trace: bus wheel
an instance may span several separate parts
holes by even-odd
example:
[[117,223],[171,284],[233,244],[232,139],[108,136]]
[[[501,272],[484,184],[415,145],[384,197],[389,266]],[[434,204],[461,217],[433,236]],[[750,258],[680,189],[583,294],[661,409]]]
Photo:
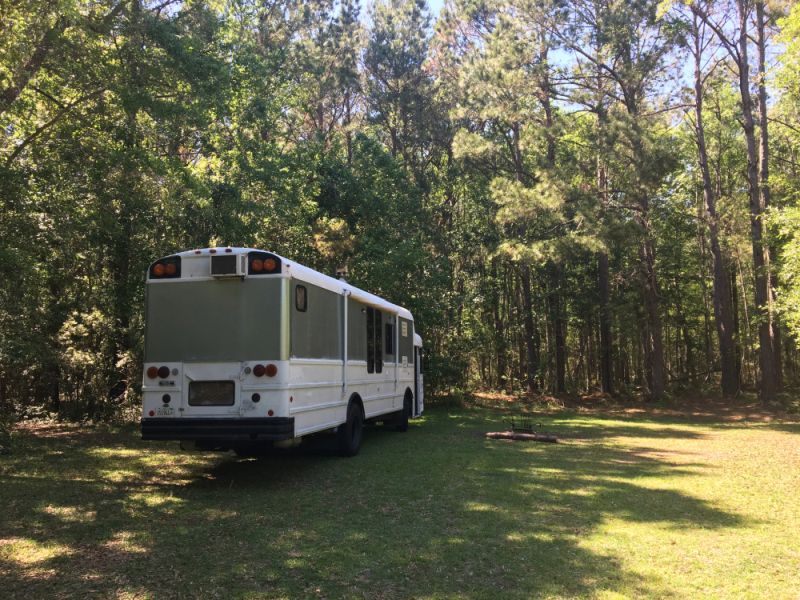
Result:
[[402,432],[407,432],[409,425],[409,419],[411,415],[412,405],[412,401],[410,396],[406,395],[404,399],[403,408],[401,412],[398,417],[396,424],[396,430]]
[[360,408],[354,401],[348,406],[347,422],[338,428],[338,445],[341,456],[351,457],[359,453],[361,444],[363,431],[363,419]]

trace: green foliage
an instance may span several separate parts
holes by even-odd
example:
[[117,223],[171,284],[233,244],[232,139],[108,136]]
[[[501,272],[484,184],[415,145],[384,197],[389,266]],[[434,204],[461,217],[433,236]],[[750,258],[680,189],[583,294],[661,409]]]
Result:
[[778,296],[778,300],[783,316],[790,331],[794,337],[800,339],[800,208],[795,206],[773,214],[772,220],[783,242],[782,252],[781,285]]
[[[600,303],[598,255],[608,256],[612,350],[617,387],[636,391],[648,377],[642,343],[648,331],[643,302],[641,240],[652,242],[668,368],[675,383],[714,370],[713,316],[708,313],[710,259],[704,243],[692,124],[669,109],[679,90],[682,59],[673,43],[684,33],[669,6],[643,0],[631,3],[459,0],[446,5],[436,21],[423,0],[381,0],[371,5],[366,20],[355,0],[205,1],[110,0],[38,2],[4,4],[0,28],[0,402],[22,413],[33,409],[78,418],[105,418],[129,412],[137,403],[142,351],[144,272],[151,259],[187,248],[224,244],[270,248],[325,272],[348,266],[351,282],[411,308],[425,340],[431,389],[477,387],[516,389],[534,380],[541,391],[555,389],[557,334],[563,334],[566,387],[571,392],[593,391],[598,385]],[[734,276],[745,381],[754,382],[757,318],[751,304],[750,225],[742,176],[746,163],[735,82],[722,64],[706,80],[706,134],[718,197],[722,242]],[[797,328],[795,247],[798,149],[797,8],[784,18],[776,100],[771,107],[773,220],[785,323]]]

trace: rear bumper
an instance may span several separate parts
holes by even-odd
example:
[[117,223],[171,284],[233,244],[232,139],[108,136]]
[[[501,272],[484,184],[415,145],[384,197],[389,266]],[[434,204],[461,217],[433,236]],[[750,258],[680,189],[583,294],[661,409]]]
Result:
[[294,438],[294,417],[246,418],[198,418],[184,417],[182,418],[142,418],[141,423],[142,440],[149,440],[231,441],[274,441]]

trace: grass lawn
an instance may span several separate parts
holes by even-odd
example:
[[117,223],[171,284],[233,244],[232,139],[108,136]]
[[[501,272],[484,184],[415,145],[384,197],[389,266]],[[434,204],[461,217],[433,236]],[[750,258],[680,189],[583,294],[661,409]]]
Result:
[[404,434],[375,427],[367,432],[360,456],[347,460],[316,450],[258,459],[238,459],[231,454],[183,453],[175,443],[141,442],[135,429],[113,430],[50,425],[26,426],[17,430],[15,454],[0,458],[0,597],[232,598],[346,598],[737,597],[799,598],[800,590],[800,424],[645,412],[565,412],[537,415],[545,428],[564,437],[564,444],[547,444],[486,440],[482,432],[504,429],[502,411],[484,408],[432,408]]

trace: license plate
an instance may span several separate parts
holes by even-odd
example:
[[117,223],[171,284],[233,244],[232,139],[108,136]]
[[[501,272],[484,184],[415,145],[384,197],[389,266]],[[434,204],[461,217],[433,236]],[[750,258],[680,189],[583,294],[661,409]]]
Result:
[[159,416],[173,416],[175,410],[171,407],[160,407],[156,409],[156,415]]
[[235,386],[233,381],[191,381],[189,388],[189,406],[230,406],[234,405]]

